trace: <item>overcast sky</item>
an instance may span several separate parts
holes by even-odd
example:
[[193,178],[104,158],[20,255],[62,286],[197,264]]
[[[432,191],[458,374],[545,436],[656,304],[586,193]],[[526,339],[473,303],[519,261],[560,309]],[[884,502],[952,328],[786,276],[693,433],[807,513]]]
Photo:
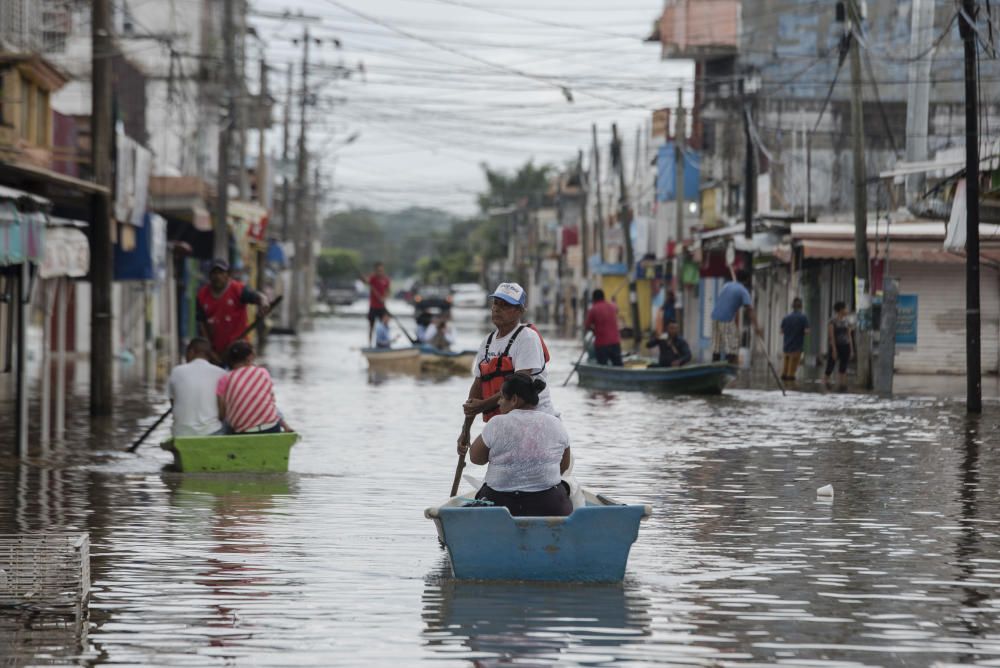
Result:
[[[273,72],[270,78],[272,92],[282,103],[286,95],[286,63],[296,62],[295,86],[298,91],[301,44],[294,44],[305,26],[324,43],[311,45],[311,83],[319,85],[317,105],[311,110],[310,148],[322,156],[321,167],[338,209],[353,205],[392,210],[413,204],[440,207],[460,215],[476,212],[475,195],[485,188],[480,163],[502,168],[513,168],[528,160],[560,164],[576,156],[578,149],[591,150],[591,123],[597,123],[602,150],[606,150],[612,121],[617,121],[627,142],[634,143],[636,129],[649,122],[651,109],[676,105],[676,87],[690,83],[693,67],[687,62],[659,60],[659,45],[643,42],[661,8],[660,0],[302,0],[297,4],[278,0],[256,0],[255,10],[280,12],[286,9],[322,18],[316,23],[251,19],[262,37]],[[354,71],[349,79],[335,79],[333,66],[340,64]],[[281,146],[277,131],[269,138],[273,147]],[[341,143],[356,132],[360,137],[348,146]],[[568,102],[563,86],[574,99]],[[365,74],[357,72],[363,61]]]

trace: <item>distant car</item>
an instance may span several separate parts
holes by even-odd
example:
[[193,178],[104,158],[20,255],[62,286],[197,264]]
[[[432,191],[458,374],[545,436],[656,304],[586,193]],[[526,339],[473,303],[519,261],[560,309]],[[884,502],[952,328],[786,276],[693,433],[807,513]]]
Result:
[[488,305],[488,293],[483,287],[475,283],[457,283],[452,286],[452,305],[459,307],[480,308]]
[[450,311],[452,304],[452,299],[451,290],[446,286],[423,285],[414,290],[412,301],[414,308],[416,312],[432,310],[439,312]]
[[346,282],[340,283],[338,282],[326,288],[324,292],[325,300],[329,305],[352,305],[359,297],[356,287],[353,283]]

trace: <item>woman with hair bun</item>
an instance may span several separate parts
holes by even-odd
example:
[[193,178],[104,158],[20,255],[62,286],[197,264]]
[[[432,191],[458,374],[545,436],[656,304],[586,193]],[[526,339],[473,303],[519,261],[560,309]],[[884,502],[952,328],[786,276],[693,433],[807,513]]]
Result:
[[568,434],[557,417],[537,409],[540,394],[546,387],[546,382],[523,373],[514,373],[502,384],[499,400],[499,414],[485,424],[482,434],[469,446],[459,445],[458,451],[461,456],[468,450],[473,464],[488,464],[485,483],[475,496],[507,508],[513,516],[567,516],[573,511],[568,488],[560,479],[570,464],[570,446]]

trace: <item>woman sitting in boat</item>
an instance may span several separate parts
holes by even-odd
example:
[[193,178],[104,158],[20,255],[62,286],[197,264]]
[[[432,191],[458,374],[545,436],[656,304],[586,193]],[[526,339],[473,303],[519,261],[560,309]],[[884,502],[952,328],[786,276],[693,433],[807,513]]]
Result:
[[227,424],[233,433],[274,433],[292,430],[284,420],[277,408],[272,380],[267,370],[255,364],[255,355],[253,347],[249,342],[241,340],[233,343],[227,350],[227,359],[231,371],[220,379],[216,391],[220,416]]
[[522,373],[514,373],[502,384],[499,401],[500,413],[484,425],[482,434],[470,446],[460,445],[458,450],[461,455],[468,449],[471,462],[479,465],[488,464],[485,483],[475,496],[507,508],[513,516],[568,516],[573,510],[567,486],[561,482],[561,474],[568,469],[571,459],[569,437],[559,418],[538,410],[539,394],[546,386],[544,381]]

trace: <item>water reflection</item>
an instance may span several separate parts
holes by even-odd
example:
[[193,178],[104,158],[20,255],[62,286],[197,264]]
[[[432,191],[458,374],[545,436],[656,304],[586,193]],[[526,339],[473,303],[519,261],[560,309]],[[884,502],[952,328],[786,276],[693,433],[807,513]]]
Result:
[[446,562],[427,579],[422,598],[425,646],[444,657],[460,656],[473,661],[476,666],[509,665],[551,665],[555,662],[572,663],[600,663],[629,652],[627,647],[642,644],[651,634],[650,601],[636,589],[627,585],[586,585],[470,582],[450,579]]

